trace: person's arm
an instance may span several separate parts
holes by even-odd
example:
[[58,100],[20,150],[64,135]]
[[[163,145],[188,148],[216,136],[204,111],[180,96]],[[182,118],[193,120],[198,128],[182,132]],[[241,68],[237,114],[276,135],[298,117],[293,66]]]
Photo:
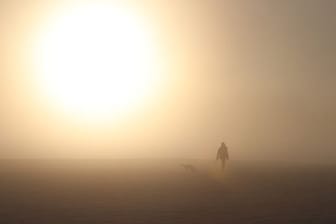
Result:
[[220,150],[217,150],[216,160],[218,160],[220,157]]

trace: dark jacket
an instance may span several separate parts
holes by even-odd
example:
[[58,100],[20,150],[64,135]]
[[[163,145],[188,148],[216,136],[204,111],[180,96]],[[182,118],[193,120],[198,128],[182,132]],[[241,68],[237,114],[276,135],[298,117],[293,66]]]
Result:
[[216,159],[219,160],[217,159],[224,160],[229,159],[228,149],[226,145],[224,144],[218,149],[217,154],[217,155]]

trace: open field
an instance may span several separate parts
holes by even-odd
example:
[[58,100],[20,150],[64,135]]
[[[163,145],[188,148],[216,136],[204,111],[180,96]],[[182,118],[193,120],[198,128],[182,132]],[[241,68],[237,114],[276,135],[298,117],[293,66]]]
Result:
[[[218,172],[213,161],[181,160],[156,160],[2,160],[0,164],[0,223],[35,224],[60,224],[93,223],[97,224],[114,223],[118,224],[129,223],[186,223],[190,224],[209,223],[336,223],[336,167],[319,165],[297,165],[281,163],[231,161],[224,173]],[[181,163],[193,164],[196,168],[196,172],[188,171],[181,167]]]

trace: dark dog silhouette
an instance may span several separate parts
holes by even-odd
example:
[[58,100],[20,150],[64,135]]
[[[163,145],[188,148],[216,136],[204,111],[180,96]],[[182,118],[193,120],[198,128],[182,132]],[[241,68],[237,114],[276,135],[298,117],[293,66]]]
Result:
[[196,172],[196,169],[193,165],[189,164],[181,164],[181,165],[186,171],[195,172]]

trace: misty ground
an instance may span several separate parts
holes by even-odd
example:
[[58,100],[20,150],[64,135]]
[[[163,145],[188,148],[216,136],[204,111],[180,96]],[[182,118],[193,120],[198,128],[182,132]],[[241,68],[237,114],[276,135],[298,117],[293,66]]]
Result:
[[[23,160],[2,160],[0,164],[0,223],[37,224],[115,223],[119,224],[128,223],[212,223],[336,223],[336,167],[324,165],[309,165],[288,163],[231,161],[224,173],[219,173],[213,161],[181,160]],[[186,163],[193,164],[198,170],[194,173],[183,169],[179,163]]]

